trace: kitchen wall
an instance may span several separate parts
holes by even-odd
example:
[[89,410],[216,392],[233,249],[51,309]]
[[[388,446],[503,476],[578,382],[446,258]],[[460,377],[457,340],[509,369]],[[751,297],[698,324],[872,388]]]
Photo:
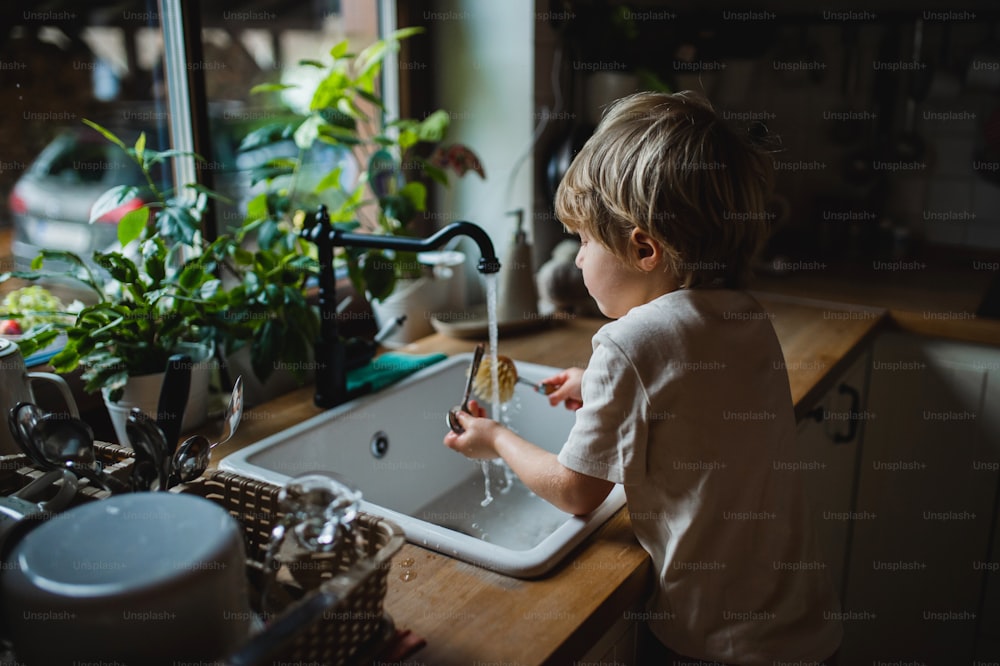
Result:
[[[534,0],[506,0],[502,2],[484,2],[477,0],[438,0],[430,3],[422,18],[434,33],[436,104],[450,111],[452,119],[449,139],[470,145],[482,159],[487,178],[483,180],[471,174],[462,179],[453,179],[451,188],[437,191],[438,209],[452,219],[464,219],[477,223],[488,231],[502,259],[514,229],[514,218],[506,213],[517,208],[532,210],[532,133],[535,125],[532,93]],[[473,285],[479,285],[474,269],[476,261],[466,261]],[[473,244],[464,247],[470,257],[478,254]],[[475,303],[475,293],[469,295]]]
[[[781,145],[774,154],[778,197],[772,210],[777,228],[771,252],[794,257],[899,258],[940,246],[1000,250],[1000,37],[995,9],[968,8],[851,11],[791,8],[767,10],[727,9],[725,4],[649,2],[627,5],[615,2],[604,23],[591,20],[608,3],[539,1],[539,13],[553,20],[536,22],[535,105],[540,111],[565,101],[561,116],[542,136],[536,156],[536,230],[540,253],[560,240],[558,225],[553,229],[546,166],[574,126],[598,114],[590,89],[599,78],[652,73],[671,90],[702,90],[728,120],[738,125],[764,124]],[[556,71],[562,90],[553,85],[553,59],[562,63]],[[631,88],[650,87],[648,82],[633,81]],[[594,26],[606,25],[604,42]]]

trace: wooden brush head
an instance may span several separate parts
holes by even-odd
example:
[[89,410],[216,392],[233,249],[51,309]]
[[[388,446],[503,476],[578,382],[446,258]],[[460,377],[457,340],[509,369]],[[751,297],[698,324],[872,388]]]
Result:
[[[511,358],[503,355],[497,355],[497,369],[499,389],[499,403],[507,403],[513,396],[515,387],[518,377],[516,366]],[[492,358],[488,355],[484,355],[474,381],[474,390],[477,396],[489,402],[493,402],[493,396],[491,372]]]

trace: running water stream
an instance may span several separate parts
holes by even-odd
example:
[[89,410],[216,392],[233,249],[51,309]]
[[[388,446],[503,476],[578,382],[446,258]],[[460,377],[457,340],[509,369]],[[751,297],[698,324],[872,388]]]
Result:
[[[498,353],[497,286],[497,274],[484,275],[486,287],[491,383],[492,401],[492,419],[503,424],[503,409],[499,398]],[[481,461],[484,478],[484,490],[485,496],[481,503],[484,508],[493,502],[493,484],[495,473],[503,483],[499,489],[502,493],[511,487],[510,470],[502,459],[486,460]]]

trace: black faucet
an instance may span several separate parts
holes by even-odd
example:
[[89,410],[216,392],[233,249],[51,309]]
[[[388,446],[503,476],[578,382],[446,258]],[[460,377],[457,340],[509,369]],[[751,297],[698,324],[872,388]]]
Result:
[[481,256],[477,268],[482,274],[497,273],[500,269],[500,263],[496,256],[492,241],[482,228],[470,222],[462,221],[450,224],[426,239],[420,239],[387,235],[353,233],[332,227],[325,204],[320,206],[315,216],[315,223],[302,231],[302,236],[317,245],[320,268],[319,283],[320,332],[315,344],[315,359],[317,366],[314,402],[320,408],[330,408],[341,404],[367,391],[367,386],[352,392],[347,391],[347,376],[348,364],[347,343],[339,336],[336,312],[337,303],[333,260],[335,247],[351,247],[420,252],[436,249],[452,238],[461,235],[469,237],[478,245]]

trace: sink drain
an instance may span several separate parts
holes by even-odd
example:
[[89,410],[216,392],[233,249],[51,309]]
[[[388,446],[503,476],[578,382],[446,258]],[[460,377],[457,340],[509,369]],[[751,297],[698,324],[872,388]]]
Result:
[[389,447],[389,436],[383,431],[377,431],[372,437],[370,444],[370,449],[373,456],[378,459],[382,458],[387,454]]

